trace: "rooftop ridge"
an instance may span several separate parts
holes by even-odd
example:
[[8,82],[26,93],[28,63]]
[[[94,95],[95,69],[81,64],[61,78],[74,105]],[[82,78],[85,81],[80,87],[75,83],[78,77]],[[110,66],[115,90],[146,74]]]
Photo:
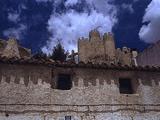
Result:
[[47,58],[33,58],[35,57],[29,58],[16,58],[18,57],[9,58],[0,56],[0,65],[1,63],[8,64],[28,64],[41,65],[53,67],[60,67],[77,68],[84,68],[101,69],[105,69],[116,70],[133,71],[151,71],[160,72],[160,66],[138,66],[132,65],[132,66],[117,64],[119,65],[114,64],[98,63],[93,63],[91,62],[85,63],[81,61],[78,63],[67,61],[65,62],[55,61],[51,59]]

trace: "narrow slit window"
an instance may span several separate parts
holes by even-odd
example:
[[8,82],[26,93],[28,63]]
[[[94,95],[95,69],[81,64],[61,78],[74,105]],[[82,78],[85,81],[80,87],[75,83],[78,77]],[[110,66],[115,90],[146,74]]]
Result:
[[57,89],[62,90],[70,90],[72,88],[72,84],[71,75],[69,74],[59,74],[58,76],[57,85]]
[[123,94],[133,94],[133,91],[131,79],[127,79],[121,78],[119,80],[119,85],[120,93]]

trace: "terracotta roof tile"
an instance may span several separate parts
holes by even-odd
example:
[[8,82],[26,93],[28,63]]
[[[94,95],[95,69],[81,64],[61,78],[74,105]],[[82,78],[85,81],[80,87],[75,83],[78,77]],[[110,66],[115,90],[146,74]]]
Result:
[[138,66],[119,65],[121,64],[117,65],[113,64],[110,65],[105,63],[98,64],[94,64],[91,62],[86,63],[82,62],[82,61],[77,64],[78,63],[73,62],[69,61],[71,62],[65,62],[55,61],[51,59],[47,58],[43,58],[39,57],[40,58],[35,58],[33,57],[29,59],[27,58],[20,58],[20,59],[15,57],[13,58],[8,58],[0,56],[0,63],[13,64],[35,64],[48,65],[54,67],[72,67],[85,68],[102,69],[107,69],[120,70],[124,70],[128,71],[126,70],[134,71],[132,70],[139,71],[156,71],[160,72],[160,67],[152,66],[144,66],[146,67]]

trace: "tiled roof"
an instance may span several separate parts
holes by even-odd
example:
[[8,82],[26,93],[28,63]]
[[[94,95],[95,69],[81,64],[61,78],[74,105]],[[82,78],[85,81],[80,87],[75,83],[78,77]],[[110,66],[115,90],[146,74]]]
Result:
[[118,65],[112,64],[110,65],[105,63],[99,64],[94,64],[90,62],[86,63],[82,62],[77,63],[73,62],[65,62],[55,61],[51,59],[42,57],[38,57],[26,58],[27,59],[23,58],[8,58],[0,56],[0,63],[11,64],[27,64],[42,65],[54,67],[59,67],[72,68],[70,67],[75,68],[85,68],[102,69],[107,69],[118,70],[135,71],[149,71],[160,72],[160,67],[150,66],[144,66],[146,67],[138,66],[134,66],[122,65]]

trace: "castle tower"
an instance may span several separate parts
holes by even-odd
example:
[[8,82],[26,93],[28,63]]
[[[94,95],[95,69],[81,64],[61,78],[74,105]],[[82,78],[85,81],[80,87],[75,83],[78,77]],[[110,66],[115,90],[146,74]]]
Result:
[[7,42],[7,44],[4,50],[3,51],[2,56],[9,57],[7,58],[16,57],[20,58],[20,56],[18,48],[18,44],[16,40],[12,38],[10,38]]
[[102,38],[100,38],[100,34],[98,30],[94,29],[95,30],[91,30],[89,34],[89,41],[98,41]]
[[102,36],[104,37],[102,39],[98,30],[97,32],[96,28],[95,30],[90,31],[89,36],[89,40],[87,41],[86,42],[83,37],[83,40],[79,40],[78,45],[79,60],[82,61],[86,62],[90,61],[94,63],[100,63],[104,62],[109,63],[114,63],[115,61],[115,44],[113,36],[111,33],[106,33]]
[[89,41],[88,39],[84,39],[84,38],[78,40],[78,49],[79,61],[88,62],[89,62],[89,61],[94,63],[98,61],[98,62],[105,61],[103,60],[104,58],[104,49],[103,40],[101,38],[99,31],[98,31],[95,29],[89,32]]
[[115,43],[113,35],[110,33],[106,33],[103,35],[104,47],[106,59],[113,61],[115,60]]

